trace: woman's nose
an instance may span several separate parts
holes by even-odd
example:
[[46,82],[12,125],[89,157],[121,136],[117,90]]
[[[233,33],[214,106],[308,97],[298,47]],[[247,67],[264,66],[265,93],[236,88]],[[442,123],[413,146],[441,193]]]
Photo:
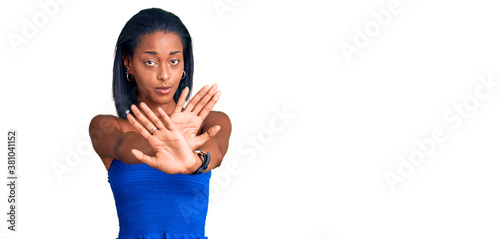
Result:
[[170,73],[167,64],[161,64],[158,69],[158,79],[161,80],[168,80],[170,77]]

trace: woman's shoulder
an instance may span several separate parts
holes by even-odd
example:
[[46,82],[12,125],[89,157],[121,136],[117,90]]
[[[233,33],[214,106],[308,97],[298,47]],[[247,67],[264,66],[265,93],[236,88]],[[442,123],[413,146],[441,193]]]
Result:
[[208,115],[207,118],[211,117],[214,118],[214,117],[217,118],[225,118],[229,119],[229,116],[225,113],[221,111],[216,111],[212,110]]
[[95,115],[92,119],[92,121],[97,120],[107,120],[111,119],[115,120],[116,119],[121,119],[117,117],[118,116],[107,114],[97,114],[99,115]]
[[211,111],[207,116],[203,125],[203,128],[207,129],[215,125],[219,125],[223,128],[231,129],[231,122],[229,116],[225,113],[221,111]]
[[225,113],[221,111],[212,111],[207,115],[206,120],[207,121],[223,121],[230,122],[230,120],[229,116]]
[[93,117],[90,123],[90,129],[99,129],[103,130],[111,128],[116,128],[123,132],[122,127],[128,123],[128,121],[120,118],[114,115],[104,114],[100,114]]
[[113,115],[100,114],[95,116],[91,119],[90,125],[92,126],[107,125],[116,123],[119,118]]

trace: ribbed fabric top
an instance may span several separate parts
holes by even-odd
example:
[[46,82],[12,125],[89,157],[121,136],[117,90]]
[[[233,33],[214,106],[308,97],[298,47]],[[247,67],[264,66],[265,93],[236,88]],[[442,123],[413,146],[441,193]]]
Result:
[[144,164],[128,165],[114,158],[108,172],[108,179],[114,196],[120,227],[118,239],[151,239],[155,238],[170,239],[205,239],[205,223],[208,207],[209,183],[211,175],[211,171],[197,175],[168,174]]

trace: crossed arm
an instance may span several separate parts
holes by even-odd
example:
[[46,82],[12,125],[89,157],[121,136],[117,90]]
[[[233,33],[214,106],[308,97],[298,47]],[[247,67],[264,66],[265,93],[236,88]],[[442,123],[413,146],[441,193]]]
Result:
[[[203,87],[183,109],[182,107],[188,92],[186,88],[178,101],[175,111],[169,116],[159,107],[160,118],[156,116],[144,103],[139,104],[143,112],[136,107],[132,106],[135,117],[130,114],[127,115],[128,120],[136,130],[123,133],[116,117],[107,115],[98,115],[92,119],[89,129],[94,148],[101,158],[117,159],[129,164],[145,163],[164,172],[173,174],[178,173],[190,173],[194,171],[201,165],[201,161],[193,150],[202,150],[211,154],[211,160],[206,172],[220,165],[227,150],[231,131],[231,123],[228,116],[221,112],[211,111],[220,96],[220,92],[216,91],[216,87],[212,86],[207,92],[207,87]],[[150,131],[153,127],[158,127],[152,135]]]

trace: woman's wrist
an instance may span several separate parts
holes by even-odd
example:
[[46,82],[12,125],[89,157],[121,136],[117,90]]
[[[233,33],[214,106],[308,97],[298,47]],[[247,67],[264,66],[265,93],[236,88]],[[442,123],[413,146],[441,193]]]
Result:
[[209,165],[210,161],[210,154],[209,152],[199,151],[195,151],[202,162],[202,165],[196,170],[191,173],[193,175],[195,175],[203,173],[206,171]]
[[201,158],[199,157],[197,152],[193,151],[194,164],[189,168],[187,173],[185,174],[190,174],[194,172],[198,169],[199,169],[202,164],[203,164],[203,160],[199,159]]

